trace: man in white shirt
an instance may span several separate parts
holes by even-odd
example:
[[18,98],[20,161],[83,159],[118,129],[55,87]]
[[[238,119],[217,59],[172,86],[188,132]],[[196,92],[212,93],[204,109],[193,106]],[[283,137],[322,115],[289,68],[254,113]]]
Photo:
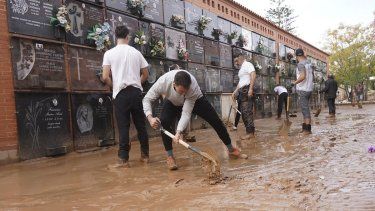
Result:
[[237,92],[239,92],[239,99],[241,106],[240,105],[241,110],[242,118],[246,128],[246,135],[240,138],[244,140],[256,137],[255,136],[255,132],[254,119],[253,110],[255,99],[254,87],[256,76],[255,67],[249,62],[247,62],[243,53],[238,53],[240,54],[235,55],[234,64],[240,67],[240,69],[238,74],[239,78],[239,82],[235,91],[233,92],[232,97],[233,101],[235,101]]
[[284,104],[286,109],[287,109],[287,105],[288,93],[287,89],[285,87],[278,84],[274,89],[274,91],[278,96],[278,105],[277,116],[276,120],[280,120],[281,119],[281,115],[283,107]]
[[296,85],[296,89],[298,94],[300,98],[300,103],[303,116],[304,120],[304,122],[302,125],[302,132],[305,134],[311,134],[311,117],[310,110],[309,101],[311,97],[313,89],[313,71],[312,66],[308,64],[307,59],[302,49],[296,49],[295,53],[298,61],[299,62],[296,70],[297,80],[292,83],[293,86]]
[[[227,146],[229,156],[232,158],[237,158],[242,157],[238,149],[232,146],[230,137],[223,123],[212,106],[203,95],[197,81],[192,74],[184,70],[178,69],[176,70],[171,70],[160,77],[147,93],[143,100],[144,112],[150,124],[154,129],[158,129],[160,122],[163,128],[173,133],[175,130],[175,123],[177,118],[180,117],[178,123],[174,141],[177,141],[182,138],[182,133],[190,121],[192,113],[196,114],[209,123],[214,129],[222,141]],[[170,170],[175,170],[178,168],[175,160],[173,154],[172,139],[162,133],[163,144],[167,153],[167,165]],[[159,98],[161,96],[165,96],[160,120],[152,115],[152,102]]]
[[143,112],[142,97],[142,83],[146,81],[148,77],[148,63],[140,52],[134,48],[128,45],[129,41],[129,29],[125,26],[118,26],[115,31],[117,42],[117,46],[109,50],[104,54],[103,63],[103,70],[102,81],[113,88],[113,94],[116,118],[119,131],[119,150],[118,152],[119,162],[118,166],[129,167],[128,163],[130,147],[129,137],[130,115],[132,116],[133,121],[138,133],[138,137],[141,147],[141,161],[148,163],[149,159],[149,153],[148,136],[145,124],[145,116]]

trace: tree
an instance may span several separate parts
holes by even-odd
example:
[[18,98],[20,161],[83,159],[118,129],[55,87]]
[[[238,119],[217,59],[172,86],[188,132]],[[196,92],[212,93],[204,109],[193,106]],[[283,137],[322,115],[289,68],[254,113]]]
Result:
[[285,4],[285,0],[270,0],[271,2],[271,8],[267,10],[267,13],[266,18],[281,28],[291,33],[295,33],[296,26],[295,28],[294,24],[295,20],[296,20],[297,16],[294,15],[294,10],[290,6]]
[[363,82],[367,83],[370,76],[375,76],[375,41],[373,38],[373,34],[375,29],[371,26],[353,25],[347,25],[340,24],[338,28],[334,29],[328,31],[325,45],[325,49],[331,54],[329,61],[330,65],[330,70],[335,76],[338,82],[343,85],[348,95],[349,89],[353,87],[357,84]]

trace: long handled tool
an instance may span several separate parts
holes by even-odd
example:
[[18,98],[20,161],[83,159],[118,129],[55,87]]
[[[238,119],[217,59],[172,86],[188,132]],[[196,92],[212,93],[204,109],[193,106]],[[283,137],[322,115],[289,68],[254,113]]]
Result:
[[283,136],[287,136],[289,132],[290,128],[290,127],[292,123],[289,119],[289,113],[290,101],[291,97],[288,95],[287,99],[286,116],[286,121],[285,119],[279,131],[279,135]]
[[316,111],[314,116],[317,117],[318,117],[321,112],[321,106],[322,108],[321,103],[320,93],[318,91],[318,107],[317,111]]
[[[198,154],[203,157],[207,160],[212,164],[211,167],[212,168],[211,171],[213,172],[220,171],[219,169],[219,165],[215,158],[207,153],[202,151],[201,150],[197,148],[192,146],[180,139],[178,142],[180,144],[186,148]],[[176,137],[173,134],[161,127],[160,130],[163,133],[173,139]]]
[[237,114],[242,115],[242,114],[235,105],[234,107],[233,104],[230,106],[230,108],[227,121],[227,125],[229,125],[229,121],[232,109],[236,111],[236,113],[239,113]]

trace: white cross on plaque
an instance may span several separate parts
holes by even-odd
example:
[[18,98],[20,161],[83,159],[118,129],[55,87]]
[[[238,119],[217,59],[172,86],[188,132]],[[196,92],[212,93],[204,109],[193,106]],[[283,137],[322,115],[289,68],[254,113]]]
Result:
[[76,57],[71,57],[74,59],[76,59],[77,66],[78,80],[82,79],[80,77],[80,59],[85,59],[81,57],[79,57],[79,54],[77,50]]

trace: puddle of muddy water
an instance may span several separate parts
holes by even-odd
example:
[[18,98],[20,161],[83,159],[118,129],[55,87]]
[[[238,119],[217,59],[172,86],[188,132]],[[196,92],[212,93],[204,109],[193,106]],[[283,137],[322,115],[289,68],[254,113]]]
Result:
[[281,122],[270,119],[256,120],[256,139],[241,141],[239,137],[245,133],[243,125],[239,126],[239,131],[230,133],[234,144],[241,148],[242,152],[248,155],[248,159],[229,160],[226,150],[213,130],[202,130],[193,132],[198,141],[193,144],[203,150],[212,150],[220,162],[222,175],[220,183],[211,186],[206,182],[207,173],[202,166],[201,157],[179,146],[175,146],[175,154],[179,167],[179,171],[168,171],[166,165],[166,156],[159,138],[153,139],[150,144],[151,164],[139,163],[139,146],[136,142],[132,148],[130,162],[131,167],[127,169],[107,170],[106,165],[116,162],[116,148],[87,153],[72,153],[63,157],[26,162],[0,167],[0,209],[29,210],[100,210],[149,209],[213,209],[264,209],[269,210],[282,209],[375,210],[374,168],[375,154],[367,153],[367,146],[375,144],[374,126],[375,118],[373,111],[375,106],[366,106],[361,111],[347,107],[339,107],[341,114],[336,117],[334,125],[323,114],[315,119],[319,124],[313,124],[313,134],[309,136],[299,135],[301,118],[293,118],[289,137],[280,137],[277,132]]

